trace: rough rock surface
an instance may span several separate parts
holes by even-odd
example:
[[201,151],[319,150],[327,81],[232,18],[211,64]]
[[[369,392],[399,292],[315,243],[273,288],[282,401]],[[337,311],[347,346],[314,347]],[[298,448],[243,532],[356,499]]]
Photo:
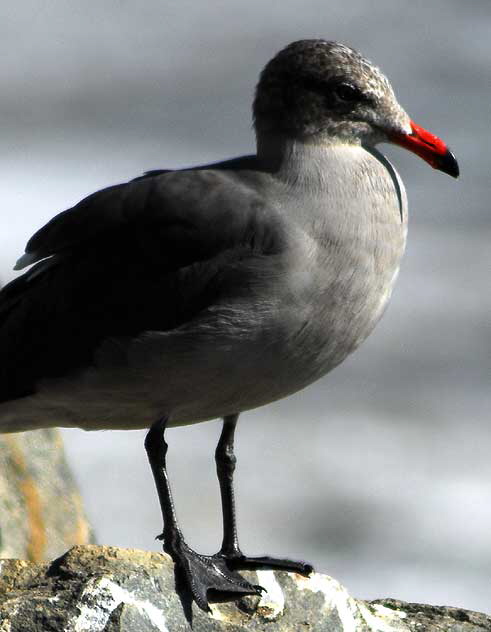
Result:
[[190,620],[194,632],[237,631],[342,632],[474,632],[491,630],[491,617],[458,609],[405,603],[392,600],[366,602],[352,598],[339,583],[327,576],[314,573],[309,579],[290,573],[263,571],[244,574],[268,590],[262,597],[248,597],[236,603],[213,604],[211,615],[206,614],[175,593],[173,564],[168,556],[140,551],[90,545],[75,547],[51,564],[36,564],[18,560],[4,560],[0,562],[0,632],[173,632],[190,630]]
[[68,547],[92,541],[91,530],[82,508],[82,502],[65,459],[62,440],[59,432],[52,428],[30,432],[0,435],[0,557],[16,557],[38,562],[52,559],[62,554]]

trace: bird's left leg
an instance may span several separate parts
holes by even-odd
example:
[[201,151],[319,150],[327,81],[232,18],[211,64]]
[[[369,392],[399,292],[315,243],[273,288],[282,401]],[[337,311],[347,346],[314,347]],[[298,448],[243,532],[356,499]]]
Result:
[[241,551],[238,542],[233,479],[236,463],[236,458],[234,452],[234,435],[239,415],[235,414],[224,417],[222,431],[215,453],[216,465],[221,494],[223,521],[223,540],[221,549],[216,555],[225,558],[231,568],[240,569],[275,569],[299,573],[308,576],[313,570],[311,565],[303,562],[274,558],[268,556],[254,557],[245,556]]
[[166,466],[167,443],[164,438],[167,420],[163,418],[152,425],[145,439],[145,446],[155,481],[162,511],[164,525],[162,535],[158,536],[164,543],[164,549],[172,558],[176,566],[178,584],[185,587],[202,610],[209,611],[208,600],[209,593],[213,594],[220,598],[235,599],[245,595],[261,594],[261,587],[250,584],[233,569],[229,567],[228,561],[221,556],[207,556],[199,554],[188,546],[179,527],[176,516]]

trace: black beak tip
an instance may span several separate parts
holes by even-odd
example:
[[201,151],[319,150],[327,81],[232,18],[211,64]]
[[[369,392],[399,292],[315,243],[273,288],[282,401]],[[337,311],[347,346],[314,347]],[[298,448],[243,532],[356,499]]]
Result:
[[458,178],[460,174],[459,167],[456,159],[453,153],[448,149],[442,157],[438,164],[437,168],[443,172],[455,178]]

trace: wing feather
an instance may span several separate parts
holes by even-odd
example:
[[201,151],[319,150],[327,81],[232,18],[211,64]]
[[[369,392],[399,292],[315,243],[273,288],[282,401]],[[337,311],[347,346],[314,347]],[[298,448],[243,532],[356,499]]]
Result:
[[36,265],[0,291],[0,402],[33,392],[37,379],[65,374],[92,363],[97,348],[105,341],[118,336],[137,336],[148,330],[168,330],[179,326],[219,299],[224,287],[231,288],[226,273],[248,258],[275,254],[283,249],[283,237],[273,209],[269,208],[249,176],[230,170],[191,170],[160,173],[105,189],[91,195],[72,208],[57,215],[28,241],[26,253]]

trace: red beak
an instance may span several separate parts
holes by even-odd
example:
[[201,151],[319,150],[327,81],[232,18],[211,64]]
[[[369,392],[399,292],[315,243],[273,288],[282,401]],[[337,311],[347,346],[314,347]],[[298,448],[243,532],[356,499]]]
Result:
[[412,121],[410,121],[412,132],[411,134],[399,133],[394,133],[390,135],[390,140],[395,143],[411,151],[419,156],[434,168],[442,171],[455,178],[459,177],[459,169],[458,164],[453,154],[448,148],[446,144],[440,139]]

